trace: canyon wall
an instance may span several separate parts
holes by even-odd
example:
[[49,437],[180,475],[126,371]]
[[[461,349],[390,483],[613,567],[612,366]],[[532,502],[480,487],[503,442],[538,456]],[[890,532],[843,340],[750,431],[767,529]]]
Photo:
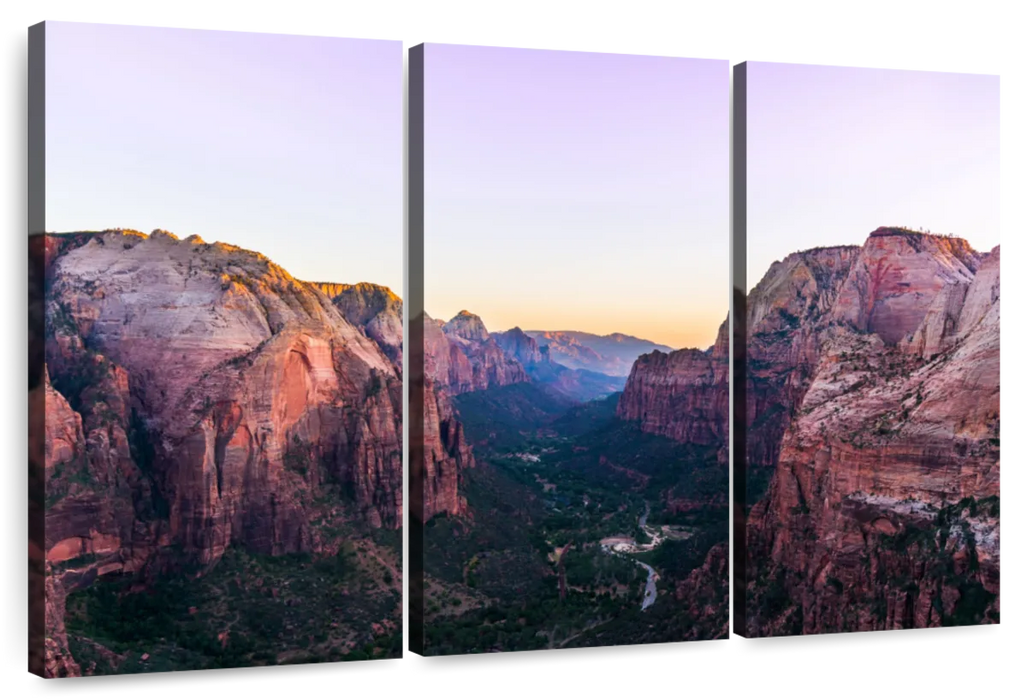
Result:
[[[999,248],[981,255],[961,239],[885,227],[871,233],[864,246],[838,246],[801,251],[773,264],[747,299],[746,449],[747,563],[746,621],[752,636],[964,624],[999,620]],[[714,348],[650,353],[637,359],[617,408],[618,418],[637,422],[642,430],[697,445],[727,443],[727,335],[723,325]]]
[[[112,230],[104,232],[46,236],[45,437],[45,557],[53,603],[47,607],[48,645],[64,639],[57,606],[65,594],[113,572],[156,575],[173,551],[209,567],[232,545],[271,555],[293,552],[334,552],[341,544],[320,522],[350,521],[366,528],[399,528],[402,521],[402,387],[399,368],[385,352],[396,338],[383,332],[381,344],[345,317],[319,286],[301,282],[258,253],[193,237],[182,240],[160,229],[148,236],[134,231]],[[385,290],[386,304],[362,321],[372,328],[395,329],[395,325],[374,323],[399,302]]]
[[437,386],[445,388],[449,394],[453,395],[521,382],[530,381],[524,367],[515,359],[507,355],[486,329],[480,318],[466,311],[462,311],[448,323],[441,324],[426,316],[424,333],[425,355],[425,372]]
[[[999,348],[999,248],[981,256],[962,240],[896,229],[877,229],[862,248],[837,248],[799,253],[774,266],[749,296],[749,442],[750,470],[770,466],[769,489],[752,508],[747,525],[747,629],[754,636],[969,624],[998,620]],[[811,275],[811,261],[832,264]]]
[[637,422],[643,431],[666,436],[683,443],[716,447],[724,452],[722,461],[727,462],[729,395],[729,361],[726,320],[720,327],[715,345],[705,351],[686,349],[665,353],[657,349],[639,357],[635,362],[617,407],[617,417],[627,421]]

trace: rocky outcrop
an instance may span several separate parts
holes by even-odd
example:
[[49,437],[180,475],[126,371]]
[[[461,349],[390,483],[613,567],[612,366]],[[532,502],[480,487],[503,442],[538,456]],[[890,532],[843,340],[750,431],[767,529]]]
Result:
[[474,343],[485,343],[489,338],[489,334],[480,317],[465,310],[462,310],[442,327],[444,331],[450,337],[457,338]]
[[470,445],[465,437],[462,424],[458,421],[445,390],[436,387],[430,378],[426,378],[424,394],[423,473],[423,516],[425,523],[440,512],[455,516],[466,512],[466,501],[460,494],[460,483],[462,471],[475,465]]
[[773,264],[763,278],[749,294],[746,307],[747,340],[746,387],[746,430],[747,502],[753,502],[763,495],[766,480],[776,465],[782,437],[805,392],[819,356],[820,335],[849,272],[860,251],[858,246],[840,246],[814,249],[793,254]]
[[965,240],[885,227],[873,231],[862,248],[841,289],[832,311],[832,318],[847,323],[859,331],[875,333],[889,344],[895,344],[916,330],[923,320],[939,292],[957,283],[970,284],[979,265],[980,257]]
[[729,605],[728,544],[724,542],[715,545],[710,549],[701,566],[697,567],[683,580],[678,583],[674,590],[673,595],[693,623],[681,641],[723,639],[728,637]]
[[497,343],[507,356],[516,360],[524,366],[543,362],[543,355],[536,340],[525,333],[518,326],[508,331],[492,334]]
[[678,350],[668,354],[657,350],[637,358],[617,407],[617,417],[623,420],[637,422],[643,431],[666,436],[683,443],[715,447],[724,450],[725,464],[729,425],[729,364],[726,322],[720,327],[717,344],[705,351],[690,349]]
[[969,284],[965,282],[954,282],[937,293],[917,329],[912,335],[904,338],[900,343],[904,350],[927,359],[934,357],[947,347],[958,332],[960,314],[963,307]]
[[[750,325],[750,375],[765,369],[754,361],[754,350],[788,349],[796,365],[788,373],[787,352],[779,353],[778,375],[790,376],[778,395],[784,423],[767,495],[751,509],[747,530],[747,628],[755,636],[967,624],[998,620],[999,348],[998,250],[982,257],[958,239],[879,228],[854,257],[837,294],[816,298],[821,313],[801,321],[775,341],[761,342]],[[768,437],[750,425],[749,439]]]
[[402,300],[387,287],[370,283],[347,284],[327,283],[311,283],[329,298],[346,320],[356,327],[364,330],[367,335],[377,343],[398,368],[402,366],[403,326]]
[[969,288],[960,313],[957,327],[960,334],[969,332],[976,324],[980,322],[995,308],[999,300],[1000,274],[1000,249],[997,245],[993,250],[982,258],[981,264]]
[[515,359],[506,355],[495,339],[490,336],[480,318],[464,310],[445,325],[440,325],[427,316],[424,333],[425,371],[436,386],[444,388],[451,396],[530,380],[523,366]]
[[54,575],[47,564],[45,579],[45,634],[43,652],[43,675],[48,678],[76,677],[83,675],[80,666],[74,659],[69,649],[67,634],[64,623],[66,594],[58,579]]
[[[154,501],[167,509],[168,537],[204,561],[214,561],[233,542],[269,554],[316,549],[319,543],[307,510],[326,480],[341,483],[354,496],[353,515],[373,526],[398,527],[401,520],[401,384],[395,368],[373,341],[347,321],[325,296],[256,253],[225,244],[206,244],[195,237],[181,241],[160,230],[149,237],[114,231],[74,238],[52,265],[46,310],[51,332],[46,353],[53,381],[83,417],[87,475],[72,475],[65,495],[59,478],[48,483],[48,495],[62,495],[47,513],[47,539],[52,559],[75,554],[75,541],[118,538],[124,548],[126,533],[144,529],[131,520],[155,523]],[[53,454],[68,455],[66,410],[54,412]],[[104,509],[118,503],[115,494],[130,505],[112,508],[111,524]]]

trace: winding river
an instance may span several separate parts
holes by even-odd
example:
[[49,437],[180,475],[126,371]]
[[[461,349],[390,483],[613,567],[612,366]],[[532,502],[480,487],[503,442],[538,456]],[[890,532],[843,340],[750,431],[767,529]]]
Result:
[[[645,509],[638,521],[639,528],[643,530],[650,539],[649,544],[639,544],[636,539],[629,539],[625,537],[614,537],[602,539],[601,544],[604,551],[621,556],[627,556],[631,554],[654,550],[663,540],[662,532],[648,527],[647,520],[650,513],[650,508],[647,502]],[[657,596],[656,582],[658,578],[657,572],[649,565],[630,556],[639,565],[647,571],[647,579],[641,609],[645,610],[655,603]]]

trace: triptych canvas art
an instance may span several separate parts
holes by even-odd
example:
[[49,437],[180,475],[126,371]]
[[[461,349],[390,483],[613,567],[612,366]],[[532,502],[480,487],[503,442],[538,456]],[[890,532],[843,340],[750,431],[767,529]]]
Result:
[[29,377],[30,671],[53,677],[394,658],[407,648],[426,656],[705,640],[751,637],[999,623],[999,388],[998,77],[663,57],[426,44],[409,49],[406,108],[402,43],[49,22],[30,29]]

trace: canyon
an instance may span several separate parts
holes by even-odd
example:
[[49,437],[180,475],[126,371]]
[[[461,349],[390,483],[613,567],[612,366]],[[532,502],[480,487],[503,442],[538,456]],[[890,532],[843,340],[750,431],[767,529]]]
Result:
[[[402,300],[384,286],[300,281],[259,253],[198,238],[114,230],[41,236],[29,246],[43,284],[41,334],[30,349],[31,403],[42,418],[30,442],[30,464],[40,465],[43,529],[33,541],[34,572],[45,585],[43,667],[51,677],[159,667],[82,626],[101,602],[199,585],[223,591],[246,581],[286,606],[289,576],[341,576],[337,595],[354,617],[339,620],[317,653],[324,659],[365,658],[388,652],[401,612],[399,549],[389,544],[402,523]],[[999,406],[1000,248],[981,254],[962,239],[887,227],[872,232],[862,246],[825,247],[794,253],[773,265],[747,296],[744,632],[756,636],[975,624],[999,621]],[[558,548],[563,596],[639,584],[636,572],[598,561],[588,544],[636,527],[643,506],[666,526],[683,527],[691,537],[655,548],[679,553],[680,565],[658,556],[645,562],[653,603],[635,614],[666,615],[662,632],[606,602],[604,624],[563,637],[549,629],[543,637],[495,641],[503,649],[723,636],[726,629],[726,515],[730,389],[727,321],[709,349],[670,349],[627,337],[535,331],[490,332],[475,314],[463,310],[447,322],[424,318],[423,516],[437,549],[450,540],[464,558],[444,589],[458,592],[471,618],[528,589],[548,606],[562,600],[549,586],[548,552]],[[153,650],[152,659],[185,668],[252,663],[269,652],[219,618],[220,649],[182,663],[183,648]]]
[[[402,457],[401,304],[389,290],[373,285],[324,285],[299,281],[259,253],[193,236],[182,240],[161,229],[148,234],[121,229],[77,234],[49,234],[44,238],[45,306],[45,560],[54,606],[48,605],[48,669],[74,670],[62,641],[61,604],[65,596],[106,580],[132,580],[144,587],[187,565],[213,571],[231,549],[261,556],[308,555],[330,558],[354,540],[369,541],[376,530],[396,530],[402,523]],[[390,599],[398,595],[398,579],[381,591]]]
[[[258,555],[332,557],[347,546],[347,533],[398,530],[403,523],[403,301],[382,285],[300,281],[256,251],[160,231],[112,230],[39,236],[39,268],[46,280],[35,295],[46,324],[35,396],[45,405],[40,462],[45,484],[45,540],[40,542],[40,573],[46,579],[46,672],[53,677],[86,673],[70,652],[64,622],[67,597],[108,580],[130,580],[145,588],[194,565],[209,573],[236,549]],[[623,380],[563,366],[519,328],[490,335],[479,317],[464,311],[446,323],[425,316],[425,517],[468,514],[461,473],[476,463],[453,401],[460,395],[520,384],[534,384],[566,404],[616,392]]]
[[747,491],[745,632],[750,636],[889,629],[997,622],[999,618],[999,248],[980,254],[962,239],[886,227],[873,231],[861,247],[846,246],[799,252],[774,265],[749,295],[746,423]]
[[600,335],[578,331],[548,331],[530,330],[525,333],[539,343],[548,347],[553,360],[569,368],[588,370],[612,376],[628,376],[637,357],[658,350],[665,353],[673,352],[673,348],[623,333]]

